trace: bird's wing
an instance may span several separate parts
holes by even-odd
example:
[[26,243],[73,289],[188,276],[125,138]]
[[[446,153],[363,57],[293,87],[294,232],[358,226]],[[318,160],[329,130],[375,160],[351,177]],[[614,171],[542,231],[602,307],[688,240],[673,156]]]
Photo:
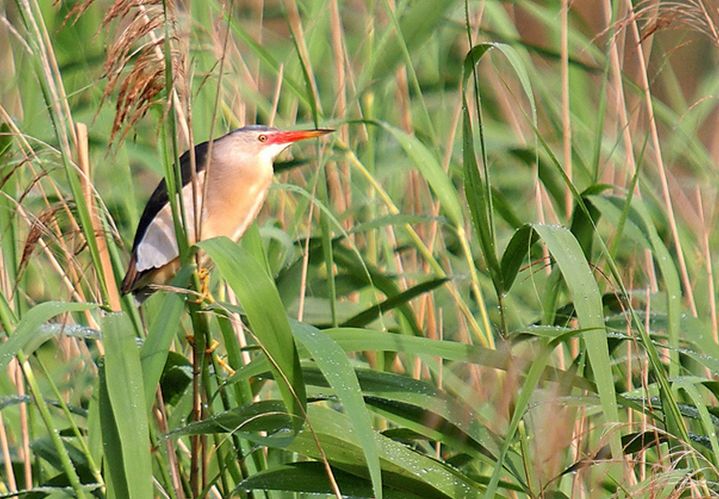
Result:
[[[148,225],[142,238],[137,245],[134,252],[136,269],[140,272],[161,267],[177,258],[179,254],[170,204],[166,203]],[[181,191],[188,233],[188,239],[191,245],[196,242],[195,229],[195,214],[192,183],[187,183]],[[198,198],[202,195],[205,173],[204,171],[197,174],[198,184]],[[199,210],[201,202],[199,198],[197,204]]]
[[[179,255],[170,208],[168,202],[168,194],[165,179],[162,179],[150,197],[141,216],[135,235],[129,267],[122,286],[123,292],[131,292],[142,277],[143,273],[162,266],[172,261]],[[180,169],[183,186],[182,193],[188,225],[194,226],[194,213],[192,197],[192,176],[191,171],[192,167],[189,150],[180,157]],[[204,142],[195,146],[195,161],[198,179],[202,181],[207,158],[208,143]]]
[[[134,255],[138,246],[144,237],[152,221],[165,206],[167,206],[168,200],[167,186],[164,177],[151,195],[144,209],[137,227],[133,244],[132,252]],[[191,171],[192,165],[189,151],[187,151],[180,157],[180,168],[183,187],[191,185],[192,177]],[[208,142],[204,142],[195,146],[195,162],[198,173],[205,170],[208,147]]]

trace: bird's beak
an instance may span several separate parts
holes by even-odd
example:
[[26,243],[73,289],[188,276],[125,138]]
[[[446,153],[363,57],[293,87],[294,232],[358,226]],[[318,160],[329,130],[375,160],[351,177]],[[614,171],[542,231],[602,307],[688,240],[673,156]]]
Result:
[[280,131],[269,135],[267,143],[274,144],[289,144],[298,141],[318,137],[335,131],[331,129],[315,129],[313,130],[289,131]]

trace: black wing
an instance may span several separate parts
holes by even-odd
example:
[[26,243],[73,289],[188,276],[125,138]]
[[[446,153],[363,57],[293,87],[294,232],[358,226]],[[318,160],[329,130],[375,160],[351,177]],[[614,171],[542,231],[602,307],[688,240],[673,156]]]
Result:
[[[139,244],[143,238],[149,226],[155,217],[169,201],[165,178],[163,178],[151,195],[145,207],[138,224],[135,235],[132,248],[132,253],[134,254]],[[180,167],[182,183],[182,188],[192,181],[191,168],[190,152],[188,149],[180,158]],[[204,142],[195,146],[195,161],[198,174],[205,169],[209,142]]]

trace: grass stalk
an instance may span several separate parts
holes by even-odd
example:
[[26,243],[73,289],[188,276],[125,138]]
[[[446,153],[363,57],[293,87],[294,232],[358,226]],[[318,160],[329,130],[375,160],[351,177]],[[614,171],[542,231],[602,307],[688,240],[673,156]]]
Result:
[[[665,165],[654,112],[654,105],[647,70],[647,66],[641,43],[642,43],[637,18],[630,23],[630,31],[637,48],[637,60],[639,67],[640,88],[644,98],[644,106],[647,113],[647,120],[653,151],[662,191],[662,197],[676,253],[680,272],[688,305],[693,316],[697,317],[697,312],[692,285],[684,255],[684,252],[679,234],[678,224],[676,219]],[[627,7],[630,13],[634,11],[631,2],[627,2]]]
[[80,481],[79,477],[77,473],[66,449],[61,439],[59,432],[55,426],[47,404],[44,399],[41,391],[28,360],[22,352],[17,352],[18,361],[28,385],[38,411],[52,442],[54,448],[58,456],[63,471],[67,477],[74,492],[78,498],[84,498],[88,496]]
[[[572,144],[571,115],[569,91],[569,64],[568,41],[568,17],[570,6],[569,0],[562,0],[560,10],[560,22],[561,26],[560,31],[561,35],[560,40],[561,73],[562,91],[562,130],[563,152],[563,162],[567,177],[571,183],[572,179]],[[565,189],[565,216],[568,221],[570,219],[573,207],[572,195],[570,189]]]
[[[35,62],[44,97],[49,109],[56,136],[60,145],[61,155],[67,178],[70,185],[84,236],[96,271],[102,268],[99,252],[95,238],[89,210],[82,194],[82,189],[73,159],[70,144],[69,134],[76,144],[76,139],[62,82],[49,38],[39,6],[35,0],[17,0],[17,4],[27,30],[30,35],[30,41],[34,48]],[[101,295],[105,303],[109,302],[107,286],[103,275],[99,272],[98,277]]]
[[80,179],[82,186],[83,195],[92,222],[93,236],[96,240],[95,245],[97,246],[103,275],[107,286],[109,305],[112,311],[121,311],[121,301],[114,273],[103,226],[98,215],[93,192],[89,157],[88,134],[87,126],[83,123],[75,122],[75,132],[77,148],[77,160],[81,175]]

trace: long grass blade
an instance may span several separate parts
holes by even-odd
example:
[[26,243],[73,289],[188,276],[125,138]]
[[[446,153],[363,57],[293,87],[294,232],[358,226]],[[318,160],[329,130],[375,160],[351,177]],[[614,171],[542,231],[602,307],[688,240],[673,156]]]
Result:
[[111,458],[107,465],[112,474],[112,486],[116,497],[121,497],[126,493],[126,497],[135,498],[144,498],[153,496],[153,480],[150,447],[148,419],[139,350],[130,320],[124,313],[114,313],[105,317],[102,325],[107,352],[105,357],[104,378],[104,386],[101,393],[101,417],[103,432],[107,437],[104,441],[105,448]]
[[306,395],[297,352],[285,311],[276,288],[262,265],[238,246],[226,238],[216,238],[202,242],[200,246],[212,259],[237,296],[246,314],[253,334],[269,361],[283,399],[290,414],[294,417],[293,422],[295,431],[299,430],[305,417]]

